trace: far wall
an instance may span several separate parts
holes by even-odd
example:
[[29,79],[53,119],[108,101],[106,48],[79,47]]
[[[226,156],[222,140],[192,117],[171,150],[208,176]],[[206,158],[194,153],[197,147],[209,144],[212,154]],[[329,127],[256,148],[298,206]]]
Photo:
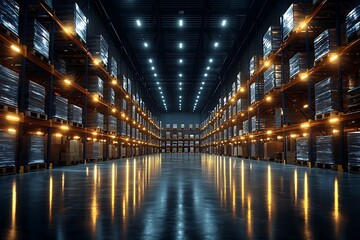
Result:
[[165,127],[167,123],[168,124],[179,124],[184,123],[186,126],[187,128],[188,124],[200,124],[200,113],[193,113],[191,112],[187,113],[183,112],[185,113],[165,113],[161,114],[160,118],[161,122],[162,125],[160,126]]

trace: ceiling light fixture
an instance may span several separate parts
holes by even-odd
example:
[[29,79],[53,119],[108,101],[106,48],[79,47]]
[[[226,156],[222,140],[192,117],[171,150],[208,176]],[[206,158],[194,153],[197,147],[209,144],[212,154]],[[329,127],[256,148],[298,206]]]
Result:
[[183,20],[181,18],[179,21],[179,26],[182,27],[183,25]]
[[227,22],[227,20],[225,19],[223,20],[222,21],[222,25],[221,23],[222,27],[225,27]]
[[151,59],[149,59],[149,62],[152,63],[154,61]]
[[214,45],[215,48],[217,48],[219,44],[218,42],[215,42]]
[[213,61],[212,57],[211,59],[210,57],[209,62],[212,63]]
[[179,48],[182,49],[183,47],[183,43],[179,43]]
[[141,27],[141,21],[138,19],[136,20],[137,26]]
[[144,46],[147,48],[148,47],[148,43],[146,42],[144,42]]

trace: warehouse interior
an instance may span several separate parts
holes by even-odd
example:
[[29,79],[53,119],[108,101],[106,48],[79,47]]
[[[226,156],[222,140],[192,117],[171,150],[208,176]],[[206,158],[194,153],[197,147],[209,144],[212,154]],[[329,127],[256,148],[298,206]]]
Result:
[[359,209],[351,201],[360,197],[356,190],[360,182],[360,1],[330,0],[246,0],[242,1],[222,0],[171,1],[159,0],[0,0],[0,192],[0,219],[0,239],[66,239],[77,238],[96,239],[119,238],[172,239],[295,238],[314,239],[322,237],[351,239],[357,231]]

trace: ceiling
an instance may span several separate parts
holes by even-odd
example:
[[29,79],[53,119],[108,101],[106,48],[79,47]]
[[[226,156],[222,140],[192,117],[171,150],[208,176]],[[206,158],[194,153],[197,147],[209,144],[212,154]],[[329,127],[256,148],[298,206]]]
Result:
[[[100,0],[116,30],[124,38],[128,45],[127,51],[131,51],[135,59],[131,59],[136,63],[138,73],[142,78],[146,88],[161,112],[172,112],[176,111],[189,112],[200,112],[208,102],[219,83],[226,58],[234,49],[234,43],[240,37],[239,33],[246,24],[247,19],[246,15],[254,2],[247,0],[210,0],[157,0],[153,1],[147,0],[136,1],[132,0]],[[182,19],[182,26],[179,25]]]

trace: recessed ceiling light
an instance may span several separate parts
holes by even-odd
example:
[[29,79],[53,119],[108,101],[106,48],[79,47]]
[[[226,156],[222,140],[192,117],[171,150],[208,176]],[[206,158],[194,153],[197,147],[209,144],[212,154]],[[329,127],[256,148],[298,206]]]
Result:
[[179,84],[181,87],[182,83],[182,82],[180,82]]
[[179,76],[180,77],[184,76],[180,73]]
[[223,20],[222,21],[222,25],[221,23],[222,27],[226,26],[227,20],[225,19]]
[[151,69],[154,70],[155,70],[155,67],[152,66]]
[[164,98],[163,101],[164,102],[165,102]]
[[204,87],[200,87],[200,90],[204,89],[202,88]]
[[151,59],[149,59],[149,62],[152,63],[154,61]]
[[161,90],[161,87],[157,88],[160,90]]
[[140,27],[141,26],[141,22],[138,18],[136,21],[138,27],[139,26]]
[[202,82],[202,85],[206,84],[204,83],[206,82]]
[[182,49],[183,47],[183,43],[179,43],[179,48]]
[[198,102],[198,99],[196,99],[196,102]]
[[203,75],[206,77],[209,75],[206,73]]
[[179,96],[180,100],[182,97],[183,96]]
[[161,94],[163,94],[162,90],[160,93]]
[[157,82],[158,85],[161,83]]
[[201,94],[200,90],[198,93],[199,94]]
[[197,98],[199,99],[200,96],[198,94]]
[[148,47],[148,43],[146,42],[144,42],[144,46],[147,48]]
[[209,66],[205,69],[210,70],[210,66]]
[[179,88],[179,90],[182,90],[182,88]]
[[210,57],[209,62],[212,63],[213,61],[212,57],[211,59]]
[[161,96],[161,98],[164,98],[164,96]]
[[158,74],[154,73],[154,76],[157,77],[157,75]]
[[214,45],[215,48],[218,47],[219,43],[217,42],[215,42]]
[[179,63],[183,63],[183,60],[181,59],[179,59]]
[[183,25],[183,20],[181,18],[179,21],[179,26],[182,27]]

